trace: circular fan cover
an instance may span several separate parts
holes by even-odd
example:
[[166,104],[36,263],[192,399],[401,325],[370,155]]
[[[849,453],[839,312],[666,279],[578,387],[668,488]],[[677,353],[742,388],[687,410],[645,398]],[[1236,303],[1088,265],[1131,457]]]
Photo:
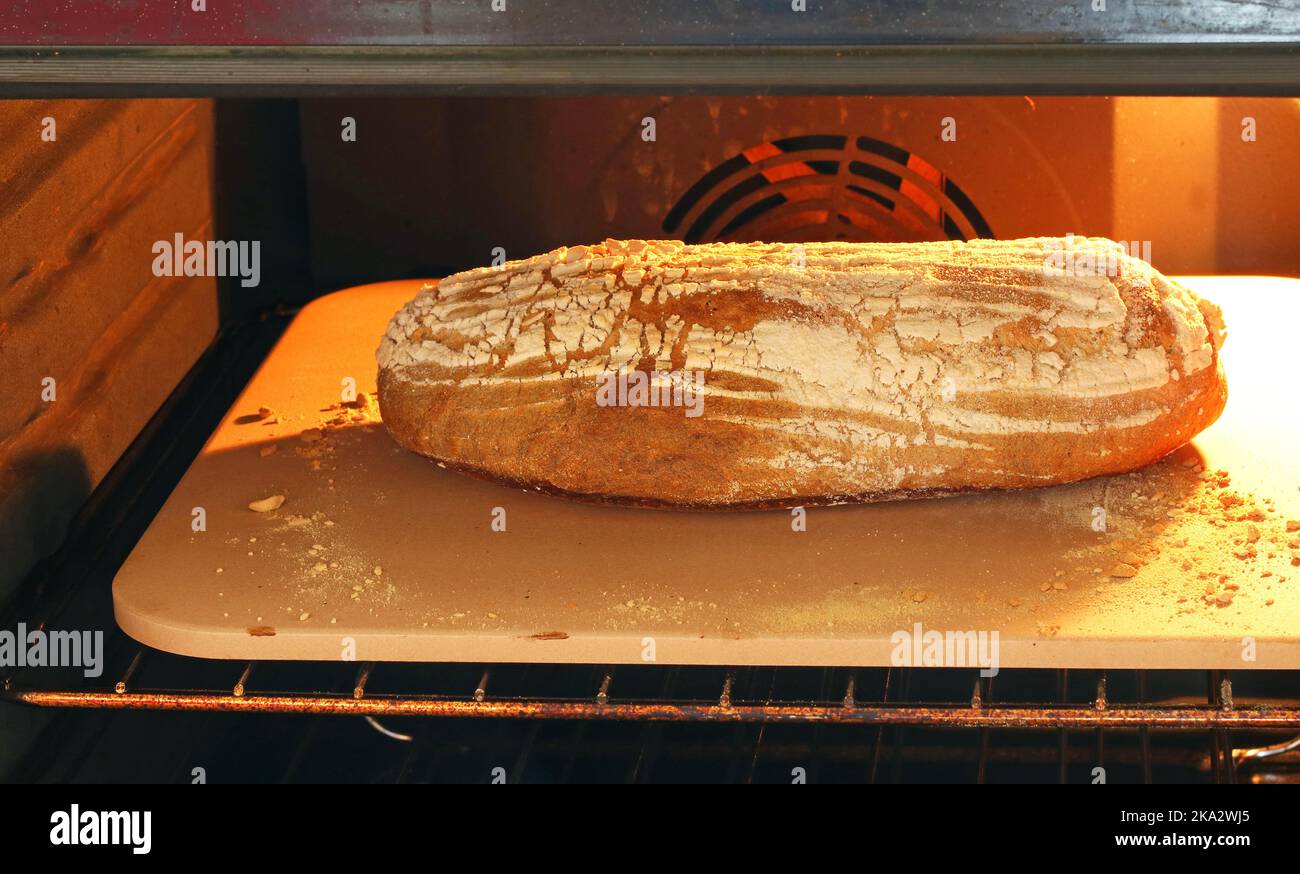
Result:
[[718,241],[754,241],[807,242],[828,240],[906,242],[994,236],[986,221],[966,194],[928,161],[900,147],[869,137],[826,134],[791,137],[748,148],[710,170],[679,199],[663,222],[663,230],[690,243]]

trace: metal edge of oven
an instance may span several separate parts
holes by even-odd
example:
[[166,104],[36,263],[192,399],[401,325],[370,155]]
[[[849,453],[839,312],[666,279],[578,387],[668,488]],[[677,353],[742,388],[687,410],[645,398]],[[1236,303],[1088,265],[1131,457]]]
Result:
[[116,96],[230,96],[326,94],[685,93],[805,93],[946,95],[1021,94],[1286,95],[1300,93],[1300,56],[1288,42],[1184,44],[982,44],[774,46],[390,46],[75,46],[56,48],[0,45],[0,95],[8,97]]

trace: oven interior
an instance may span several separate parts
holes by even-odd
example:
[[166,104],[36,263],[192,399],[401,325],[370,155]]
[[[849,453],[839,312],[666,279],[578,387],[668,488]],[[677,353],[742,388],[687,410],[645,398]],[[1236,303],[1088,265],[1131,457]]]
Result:
[[[103,674],[2,668],[0,775],[14,781],[190,781],[199,768],[214,781],[485,782],[503,773],[510,782],[599,781],[1097,781],[1131,781],[1292,782],[1299,778],[1300,689],[1295,672],[1266,670],[1006,669],[990,680],[969,669],[511,664],[365,663],[197,659],[142,646],[117,629],[110,592],[114,576],[225,412],[302,306],[328,292],[372,281],[430,277],[608,236],[691,240],[931,240],[1083,233],[1141,242],[1164,274],[1300,277],[1300,183],[1291,165],[1300,135],[1300,102],[1286,97],[1087,97],[673,96],[7,100],[0,103],[0,374],[0,627],[104,629],[108,648]],[[249,288],[235,276],[156,277],[149,247],[178,233],[188,239],[259,240],[261,281]],[[46,378],[58,388],[59,404],[41,399]]]

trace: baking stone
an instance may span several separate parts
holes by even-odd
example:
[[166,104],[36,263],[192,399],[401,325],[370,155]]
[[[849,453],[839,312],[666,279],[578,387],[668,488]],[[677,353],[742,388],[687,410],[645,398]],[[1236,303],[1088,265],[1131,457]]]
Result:
[[[1300,520],[1300,418],[1295,400],[1300,280],[1220,277],[1183,280],[1223,307],[1229,334],[1223,355],[1231,394],[1223,417],[1191,445],[1140,472],[1058,487],[930,500],[807,510],[806,531],[795,531],[791,511],[700,513],[593,506],[458,476],[394,445],[377,419],[374,351],[389,319],[422,285],[414,280],[367,285],[324,296],[302,310],[202,450],[121,569],[113,589],[117,622],[142,644],[185,655],[221,659],[271,659],[852,666],[926,663],[927,651],[900,634],[975,632],[996,643],[999,667],[1154,668],[1299,668],[1300,660],[1300,545],[1286,520]],[[255,513],[249,503],[284,495],[282,507]],[[963,644],[946,664],[976,664]],[[361,398],[344,404],[352,380]]]

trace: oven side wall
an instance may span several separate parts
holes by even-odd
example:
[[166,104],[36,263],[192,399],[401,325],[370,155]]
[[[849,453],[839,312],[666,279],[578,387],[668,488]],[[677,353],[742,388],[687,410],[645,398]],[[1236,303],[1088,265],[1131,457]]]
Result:
[[18,581],[62,540],[69,521],[216,335],[220,316],[216,278],[206,277],[155,277],[153,244],[182,233],[187,241],[213,239],[213,104],[208,100],[62,101],[0,101],[0,387],[0,603],[7,599]]

